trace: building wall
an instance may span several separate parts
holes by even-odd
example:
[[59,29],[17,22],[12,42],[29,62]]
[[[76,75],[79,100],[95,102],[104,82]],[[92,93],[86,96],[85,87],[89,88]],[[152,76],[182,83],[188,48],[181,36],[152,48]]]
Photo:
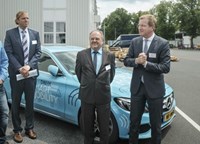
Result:
[[68,44],[72,44],[76,43],[80,44],[85,43],[84,47],[89,47],[89,33],[93,30],[97,29],[100,21],[100,19],[98,19],[96,3],[96,0],[66,0],[69,2],[66,4],[70,5],[67,10],[67,34],[69,37],[67,40]]
[[23,10],[28,11],[30,20],[30,24],[29,26],[33,29],[38,30],[36,31],[42,32],[42,18],[41,14],[42,12],[42,1],[40,0],[0,0],[0,22],[1,20],[0,29],[0,41],[4,42],[5,34],[6,30],[10,29],[17,26],[15,23],[15,17],[17,12]]
[[68,4],[70,5],[67,10],[67,34],[68,38],[67,41],[69,45],[74,45],[72,44],[77,43],[78,45],[82,43],[85,43],[84,47],[88,47],[89,43],[88,38],[88,34],[90,30],[89,25],[90,27],[89,14],[89,0],[68,0]]
[[17,26],[14,21],[16,13],[21,10],[25,10],[29,12],[30,23],[29,27],[36,30],[40,32],[41,41],[44,45],[44,21],[55,21],[53,22],[61,21],[66,21],[66,45],[75,45],[85,47],[89,47],[89,32],[97,28],[99,21],[97,14],[96,0],[0,0],[0,11],[1,15],[0,20],[1,20],[0,31],[0,41],[4,41],[5,34],[6,30]]

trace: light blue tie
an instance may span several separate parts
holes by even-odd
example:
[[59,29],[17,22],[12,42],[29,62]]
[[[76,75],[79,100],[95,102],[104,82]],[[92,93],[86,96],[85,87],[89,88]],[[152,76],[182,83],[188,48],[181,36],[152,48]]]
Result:
[[144,50],[142,51],[146,54],[148,50],[148,44],[147,46],[148,39],[143,40],[145,41]]

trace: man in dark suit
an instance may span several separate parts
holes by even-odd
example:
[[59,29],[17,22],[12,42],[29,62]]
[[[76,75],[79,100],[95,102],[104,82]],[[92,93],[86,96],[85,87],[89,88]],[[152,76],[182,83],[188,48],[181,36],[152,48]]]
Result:
[[[36,84],[36,76],[29,77],[29,73],[31,70],[38,69],[38,65],[37,63],[39,58],[41,54],[41,49],[39,33],[35,31],[28,28],[29,20],[28,13],[24,11],[21,11],[16,14],[16,18],[15,23],[19,26],[7,31],[6,33],[4,46],[9,60],[9,65],[8,69],[9,73],[11,89],[12,103],[11,112],[12,110],[12,121],[14,129],[13,128],[14,134],[14,140],[19,143],[23,141],[21,133],[22,131],[20,115],[19,110],[21,98],[24,92],[26,104],[25,117],[26,121],[25,130],[25,134],[29,136],[29,138],[34,139],[36,138],[36,134],[33,130],[34,126],[34,116],[33,106],[34,96]],[[24,78],[24,79],[17,81],[16,76],[17,74],[21,74]]]
[[83,122],[84,130],[84,144],[93,144],[95,135],[94,130],[95,110],[97,113],[97,118],[99,126],[100,132],[100,144],[109,144],[109,129],[110,107],[111,95],[110,84],[114,78],[115,72],[115,56],[112,54],[103,50],[102,45],[103,47],[103,32],[95,30],[90,33],[90,48],[82,51],[77,54],[76,67],[76,72],[78,79],[80,83],[80,87],[79,96],[81,100],[81,113]]
[[130,91],[131,89],[131,98],[130,127],[130,131],[129,144],[138,144],[139,126],[140,128],[141,119],[145,106],[146,102],[148,103],[148,107],[150,116],[151,132],[151,137],[152,135],[151,142],[153,144],[161,144],[161,123],[162,111],[163,99],[165,92],[164,73],[168,73],[170,70],[170,53],[168,41],[154,34],[156,23],[156,18],[152,15],[144,15],[139,18],[138,30],[141,36],[132,40],[128,53],[124,60],[124,65],[126,66],[133,67],[134,72],[132,76],[131,86]]

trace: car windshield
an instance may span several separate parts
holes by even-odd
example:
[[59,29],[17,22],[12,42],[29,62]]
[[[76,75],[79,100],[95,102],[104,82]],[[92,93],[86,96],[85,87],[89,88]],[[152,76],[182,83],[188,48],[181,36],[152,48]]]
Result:
[[[72,74],[76,75],[75,74],[75,70],[76,60],[77,52],[75,51],[72,51],[68,52],[58,52],[54,53],[54,54],[62,65],[64,66],[66,70]],[[116,59],[115,64],[116,62],[116,68],[119,68],[124,67],[123,62],[120,62],[120,61]]]
[[54,53],[54,54],[62,65],[64,66],[66,70],[72,74],[75,74],[75,68],[76,58],[77,52],[75,51],[70,51],[68,52],[58,52]]

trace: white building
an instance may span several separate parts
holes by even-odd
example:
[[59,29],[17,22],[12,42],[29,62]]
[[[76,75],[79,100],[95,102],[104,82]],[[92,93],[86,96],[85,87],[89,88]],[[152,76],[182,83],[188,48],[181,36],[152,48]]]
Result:
[[0,22],[1,20],[0,29],[0,41],[4,42],[5,34],[6,30],[17,26],[14,21],[17,12],[23,10],[27,11],[29,14],[29,20],[30,22],[29,27],[36,30],[40,32],[40,37],[42,45],[73,45],[85,47],[89,47],[89,34],[91,30],[97,29],[100,23],[100,18],[97,13],[96,0],[0,0]]

